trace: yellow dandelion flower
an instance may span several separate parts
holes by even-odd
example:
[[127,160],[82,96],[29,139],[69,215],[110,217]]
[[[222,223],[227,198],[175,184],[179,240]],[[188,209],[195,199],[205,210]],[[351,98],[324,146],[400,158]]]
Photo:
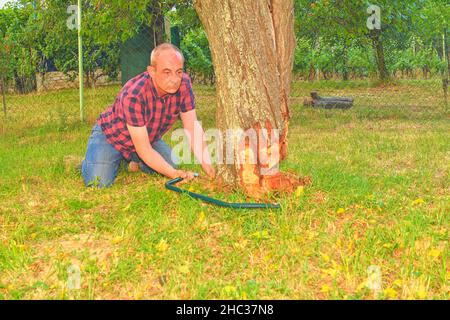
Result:
[[424,287],[420,287],[418,291],[417,290],[417,295],[419,299],[426,299],[428,294],[427,293],[426,289]]
[[325,253],[321,253],[322,258],[325,262],[329,262],[330,261],[330,257],[326,254]]
[[362,281],[364,282],[361,282],[358,286],[356,290],[359,292],[360,291],[365,288],[366,288],[367,284],[367,281]]
[[397,279],[393,282],[393,286],[399,287],[403,287],[402,286],[403,283],[401,279]]
[[440,249],[434,248],[430,250],[429,249],[428,255],[436,259],[440,256],[442,251]]
[[156,246],[157,251],[162,252],[160,253],[166,252],[169,247],[169,246],[166,240],[165,239],[161,239],[161,240]]
[[384,293],[385,297],[392,299],[396,299],[398,294],[396,290],[392,288],[389,287],[384,290]]
[[304,191],[304,186],[301,186],[297,187],[297,188],[295,192],[295,197],[299,198],[300,197],[303,195]]
[[321,288],[320,292],[323,293],[328,293],[330,291],[330,287],[327,285],[323,285]]
[[417,205],[422,204],[425,202],[423,198],[417,198],[419,199],[415,199],[412,203],[413,205]]

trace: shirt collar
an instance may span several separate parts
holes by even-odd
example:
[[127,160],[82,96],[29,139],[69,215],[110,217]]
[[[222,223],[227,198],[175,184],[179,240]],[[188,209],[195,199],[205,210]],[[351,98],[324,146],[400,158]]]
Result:
[[154,97],[159,98],[160,98],[158,94],[152,78],[148,71],[145,71],[145,75],[148,79],[149,80],[148,82],[152,93]]

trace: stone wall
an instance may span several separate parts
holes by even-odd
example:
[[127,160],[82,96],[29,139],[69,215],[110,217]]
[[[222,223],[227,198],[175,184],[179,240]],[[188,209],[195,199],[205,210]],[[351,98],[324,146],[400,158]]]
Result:
[[[51,90],[63,89],[72,88],[77,88],[79,83],[78,76],[75,76],[73,80],[67,75],[62,72],[47,72],[43,76],[40,74],[36,74],[36,78],[37,90],[39,92]],[[113,84],[121,84],[120,80],[121,76],[119,71],[118,80],[112,81],[106,76],[101,76],[96,80],[95,86],[99,86]],[[102,70],[97,70],[96,75],[101,74]],[[72,73],[73,76],[76,73]],[[85,80],[85,86],[86,84],[86,78]]]

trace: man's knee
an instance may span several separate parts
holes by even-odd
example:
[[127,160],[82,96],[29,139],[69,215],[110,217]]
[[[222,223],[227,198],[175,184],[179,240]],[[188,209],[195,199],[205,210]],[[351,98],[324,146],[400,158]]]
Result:
[[117,175],[117,171],[114,165],[107,163],[90,163],[83,160],[82,169],[82,174],[84,183],[86,187],[90,187],[105,188],[110,187],[114,182]]

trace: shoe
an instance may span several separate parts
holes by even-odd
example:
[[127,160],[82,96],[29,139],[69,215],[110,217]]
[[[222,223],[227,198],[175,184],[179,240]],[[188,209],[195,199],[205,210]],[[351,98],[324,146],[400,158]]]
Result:
[[133,161],[130,161],[128,165],[128,171],[131,172],[136,172],[140,171],[140,168],[138,163]]

